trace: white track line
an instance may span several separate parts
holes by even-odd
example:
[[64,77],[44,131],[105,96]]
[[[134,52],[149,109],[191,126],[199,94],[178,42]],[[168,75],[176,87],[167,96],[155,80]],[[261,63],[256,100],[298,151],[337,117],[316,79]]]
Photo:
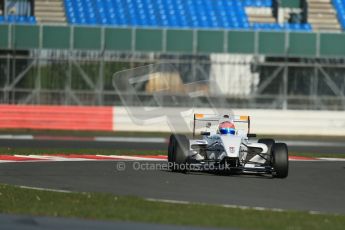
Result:
[[51,156],[53,157],[46,156],[48,157],[43,156],[33,155],[14,155],[15,157],[26,158],[36,158],[32,160],[34,161],[37,160],[38,162],[46,160],[49,161],[67,161],[65,160],[72,161],[86,161],[90,159],[80,158],[69,158],[57,157]]
[[[174,204],[193,205],[209,205],[221,207],[226,208],[233,208],[245,210],[249,210],[266,211],[281,212],[290,211],[292,210],[277,208],[271,208],[252,206],[237,205],[227,204],[221,205],[217,204],[207,203],[196,202],[184,201],[174,200],[164,199],[146,198],[145,200],[152,202],[158,202]],[[322,212],[310,210],[311,211],[306,211],[310,214],[322,214]]]
[[54,189],[42,188],[38,187],[24,186],[18,186],[18,187],[26,189],[38,190],[43,191],[59,192],[62,193],[72,193],[72,191],[64,190]]
[[146,161],[166,161],[165,159],[153,158],[138,157],[136,156],[123,156],[109,155],[112,157],[117,158],[121,158],[120,161],[121,159],[126,160],[131,160]]
[[285,211],[284,209],[272,208],[258,207],[252,206],[254,207],[248,206],[238,205],[226,204],[222,205],[203,203],[196,202],[182,201],[176,200],[160,199],[148,198],[144,200],[155,202],[159,202],[175,204],[195,205],[209,205],[227,208],[238,208],[244,210],[249,210],[268,211],[281,212]]
[[32,135],[0,135],[0,139],[8,139],[23,140],[33,140],[34,138],[34,136]]
[[[345,147],[345,143],[343,142],[336,142],[314,141],[281,141],[284,142],[289,146],[307,146],[324,147]],[[277,142],[279,142],[278,140]]]
[[191,202],[187,201],[172,200],[166,199],[161,199],[149,198],[144,199],[151,202],[161,202],[165,203],[178,204],[191,204]]
[[38,155],[27,155],[30,157],[44,160],[51,161],[90,161],[90,160],[92,161],[93,159],[79,158],[77,157],[69,158],[61,156],[62,157],[58,156]]
[[34,158],[38,160],[49,160],[51,159],[47,159],[45,156],[39,155],[13,155],[14,157],[27,158]]
[[319,160],[326,161],[345,161],[345,158],[318,158]]
[[298,162],[321,162],[324,160],[319,160],[318,158],[316,159],[305,159],[301,160],[295,159],[289,159],[289,161]]
[[289,159],[289,161],[302,162],[338,162],[345,161],[345,158],[332,158],[324,157],[322,158],[306,159]]

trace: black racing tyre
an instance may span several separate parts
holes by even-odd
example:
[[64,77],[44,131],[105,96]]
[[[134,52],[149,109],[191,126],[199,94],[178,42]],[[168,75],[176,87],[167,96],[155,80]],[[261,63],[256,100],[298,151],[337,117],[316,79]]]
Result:
[[267,145],[268,149],[267,155],[268,154],[266,158],[267,158],[267,163],[269,164],[273,163],[271,161],[273,152],[273,148],[275,144],[275,140],[274,139],[270,139],[266,138],[268,139],[264,138],[266,139],[260,139],[259,138],[258,143],[262,143]]
[[189,141],[188,139],[185,135],[173,134],[170,137],[169,141],[168,154],[168,162],[169,168],[173,171],[185,171],[186,166],[185,163],[187,162],[189,146]]
[[176,142],[176,140],[175,135],[170,135],[168,149],[168,163],[170,163],[170,165],[173,161],[173,154],[174,150],[176,147],[175,148]]
[[277,143],[274,145],[273,156],[273,160],[272,165],[276,174],[275,177],[280,178],[286,178],[288,175],[289,167],[288,152],[288,148],[286,144],[284,143]]

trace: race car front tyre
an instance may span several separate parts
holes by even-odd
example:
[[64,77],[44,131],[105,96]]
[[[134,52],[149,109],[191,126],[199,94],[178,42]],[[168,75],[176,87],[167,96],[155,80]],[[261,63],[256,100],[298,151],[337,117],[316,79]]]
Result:
[[185,163],[186,163],[188,157],[189,141],[187,137],[184,135],[174,134],[170,136],[170,138],[168,152],[168,160],[169,168],[173,171],[185,171],[186,167]]
[[288,148],[286,144],[284,143],[277,143],[274,145],[273,156],[273,160],[272,165],[274,169],[275,173],[275,177],[280,178],[286,178],[288,175],[289,167],[288,152]]
[[267,154],[265,158],[267,159],[266,164],[270,165],[273,162],[271,162],[275,141],[274,139],[260,139],[259,138],[258,143],[262,143],[266,145],[268,148]]

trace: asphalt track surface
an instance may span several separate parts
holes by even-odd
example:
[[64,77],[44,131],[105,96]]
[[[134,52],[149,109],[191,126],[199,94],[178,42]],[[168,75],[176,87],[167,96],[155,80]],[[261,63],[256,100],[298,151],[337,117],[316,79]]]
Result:
[[[137,170],[139,162],[124,162],[125,171],[117,169],[119,162],[105,161],[92,162],[87,160],[82,162],[56,162],[12,163],[0,164],[0,183],[54,189],[84,192],[103,192],[121,195],[132,195],[147,198],[195,202],[224,205],[234,205],[254,207],[274,208],[288,210],[317,211],[315,212],[345,214],[345,162],[290,162],[290,171],[288,179],[273,179],[268,176],[240,175],[221,175],[197,172],[185,174],[181,173],[173,173],[164,169],[164,166],[152,171],[152,164],[165,164],[161,162],[157,163],[148,162],[149,166],[142,162],[143,167],[150,167],[150,170]],[[122,149],[155,150],[166,150],[167,144],[161,143],[138,143],[70,141],[26,140],[0,140],[0,147],[25,147],[45,149],[45,148]],[[345,154],[345,146],[340,144],[329,144],[323,148],[319,146],[298,145],[294,146],[289,145],[290,151],[333,153]]]
[[[266,176],[242,175],[219,175],[198,172],[190,173],[175,173],[165,170],[162,162],[117,162],[101,161],[95,162],[85,161],[83,162],[58,162],[12,163],[0,164],[0,183],[62,190],[90,192],[102,192],[120,195],[133,195],[148,198],[207,203],[223,205],[236,205],[294,210],[313,211],[325,213],[334,213],[345,214],[345,162],[290,162],[290,173],[287,179],[279,179]],[[122,164],[120,171],[118,164]]]

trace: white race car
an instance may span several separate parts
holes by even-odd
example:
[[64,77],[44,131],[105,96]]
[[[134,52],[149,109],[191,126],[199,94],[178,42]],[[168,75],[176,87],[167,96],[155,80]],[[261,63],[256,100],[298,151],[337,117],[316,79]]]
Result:
[[[229,170],[230,172],[270,174],[275,177],[280,178],[287,178],[289,167],[288,154],[288,149],[286,143],[277,143],[272,139],[260,139],[256,142],[249,139],[257,136],[254,134],[250,134],[250,117],[246,116],[218,115],[194,114],[193,127],[193,139],[188,139],[185,135],[177,134],[171,134],[168,149],[168,164],[172,171],[214,170]],[[234,127],[241,124],[246,124],[246,128],[242,130]],[[204,130],[200,132],[201,137],[196,139],[196,131],[200,128]]]

